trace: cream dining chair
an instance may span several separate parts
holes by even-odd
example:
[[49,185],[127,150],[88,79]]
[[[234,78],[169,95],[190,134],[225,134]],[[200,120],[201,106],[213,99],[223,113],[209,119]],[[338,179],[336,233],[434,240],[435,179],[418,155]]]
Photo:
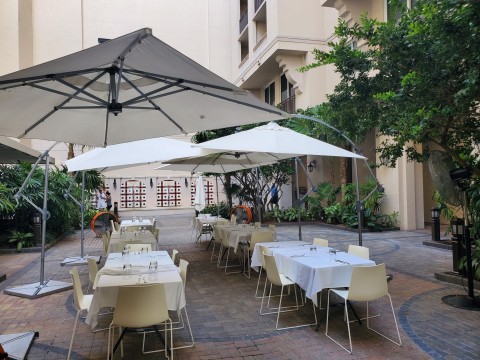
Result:
[[[113,319],[109,327],[109,331],[107,352],[113,360],[113,355],[128,329],[143,329],[148,327],[152,327],[163,342],[163,338],[157,325],[163,323],[165,326],[165,344],[169,343],[167,338],[171,338],[169,346],[165,346],[165,355],[168,359],[169,350],[173,360],[173,331],[172,322],[169,316],[164,284],[150,284],[148,285],[122,286],[118,288],[118,292]],[[115,345],[113,345],[115,327],[119,327],[120,335]],[[123,358],[123,345],[121,348]]]
[[328,247],[328,240],[320,238],[314,238],[313,243],[313,245],[316,245],[322,247]]
[[354,255],[368,260],[369,258],[369,248],[367,247],[356,245],[352,245],[351,243],[348,247],[348,253]]
[[[273,311],[263,312],[263,304],[266,296],[267,288],[267,280],[265,283],[263,295],[260,310],[260,314],[263,315],[277,313],[276,328],[278,330],[308,326],[317,324],[317,320],[315,306],[312,301],[315,323],[302,324],[293,326],[279,327],[280,313],[299,310],[300,306],[303,306],[303,298],[301,295],[302,302],[299,306],[295,282],[287,278],[284,274],[279,272],[274,256],[264,254],[264,261],[267,274],[267,278],[270,283],[268,294],[267,310],[277,310]],[[294,285],[295,300],[296,304],[295,306],[284,306],[282,309],[282,304],[284,287]],[[281,287],[279,303],[277,308],[270,308],[269,306],[272,290],[272,285],[280,286]]]
[[[349,290],[330,289],[328,293],[326,324],[326,330],[325,335],[345,350],[351,354],[353,352],[350,328],[350,323],[347,305],[347,301],[362,301],[367,302],[367,328],[399,346],[402,344],[393,306],[391,298],[388,292],[385,264],[381,264],[370,266],[361,266],[353,267]],[[398,338],[398,342],[370,327],[369,318],[369,302],[383,298],[386,296],[388,297]],[[332,292],[344,300],[344,307],[349,339],[349,350],[328,334],[329,324],[330,296]]]
[[82,311],[88,311],[90,307],[93,297],[93,295],[84,295],[82,288],[78,271],[77,267],[73,267],[70,271],[71,276],[73,285],[73,292],[74,306],[77,311],[74,325],[73,329],[67,357],[67,360],[70,359],[72,348],[77,326],[79,316]]
[[270,242],[274,242],[274,232],[270,231],[254,231],[251,236],[249,243],[245,244],[245,248],[244,253],[246,257],[247,269],[247,273],[245,276],[250,279],[251,271],[250,267],[251,265],[251,255],[255,249],[255,245],[259,243]]

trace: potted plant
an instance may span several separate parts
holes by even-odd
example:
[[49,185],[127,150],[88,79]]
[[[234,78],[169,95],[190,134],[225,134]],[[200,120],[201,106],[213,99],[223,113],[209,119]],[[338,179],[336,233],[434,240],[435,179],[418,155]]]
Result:
[[17,252],[21,252],[23,248],[27,245],[31,245],[31,239],[33,238],[33,234],[29,232],[23,232],[15,230],[12,230],[9,237],[9,243],[15,244],[16,242]]

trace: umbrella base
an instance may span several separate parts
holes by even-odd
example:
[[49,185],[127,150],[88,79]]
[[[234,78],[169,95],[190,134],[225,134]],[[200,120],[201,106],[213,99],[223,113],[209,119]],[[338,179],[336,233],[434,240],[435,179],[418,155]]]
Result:
[[8,355],[8,359],[26,359],[29,350],[34,340],[39,336],[39,332],[27,332],[23,333],[8,334],[0,335],[0,343]]
[[5,294],[24,298],[33,299],[72,289],[73,287],[72,283],[68,283],[52,280],[48,280],[43,283],[43,285],[39,282],[28,284],[22,285],[17,287],[4,290]]
[[94,258],[97,264],[99,264],[101,259],[101,256],[88,256],[82,257],[76,256],[78,257],[68,257],[64,259],[60,265],[63,266],[76,266],[87,265],[88,261],[87,262],[88,258]]

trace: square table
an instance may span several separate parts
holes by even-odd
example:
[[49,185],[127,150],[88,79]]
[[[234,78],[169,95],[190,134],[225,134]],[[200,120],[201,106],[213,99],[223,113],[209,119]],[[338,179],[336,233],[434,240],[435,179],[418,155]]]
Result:
[[144,227],[151,227],[153,224],[151,220],[149,219],[143,219],[140,221],[139,219],[135,220],[128,219],[130,220],[124,219],[126,220],[122,220],[120,224],[120,228],[137,227],[141,226]]
[[143,231],[138,231],[122,232],[112,233],[110,237],[109,248],[109,252],[120,252],[123,250],[126,243],[130,243],[149,244],[152,246],[152,250],[158,250],[157,241],[153,234],[150,231],[147,230]]
[[[98,320],[98,314],[101,308],[115,306],[119,286],[123,286],[143,284],[152,284],[159,283],[164,284],[167,301],[168,310],[175,311],[182,309],[186,305],[184,287],[178,268],[173,263],[169,254],[165,251],[154,251],[147,253],[122,256],[122,253],[110,253],[104,267],[99,270],[95,283],[96,286],[91,305],[87,315],[86,322],[93,329],[97,326]],[[157,261],[158,267],[157,272],[151,273],[148,268],[151,260]],[[126,264],[131,264],[132,268],[128,274],[122,267]]]
[[274,255],[277,250],[289,248],[298,249],[297,247],[304,246],[309,246],[313,244],[304,241],[292,240],[290,241],[277,241],[273,242],[257,243],[254,248],[251,259],[251,266],[254,270],[258,271],[260,266],[262,266],[262,262],[260,250],[260,245],[269,248],[270,254]]
[[[337,252],[334,259],[328,252],[332,248],[315,246],[314,245],[292,248],[276,249],[273,255],[275,257],[279,271],[284,273],[284,275],[299,285],[306,292],[306,296],[312,299],[314,296],[325,288],[349,287],[352,270],[353,266],[370,266],[375,265],[374,261],[362,258],[343,252]],[[317,249],[312,252],[311,248]]]

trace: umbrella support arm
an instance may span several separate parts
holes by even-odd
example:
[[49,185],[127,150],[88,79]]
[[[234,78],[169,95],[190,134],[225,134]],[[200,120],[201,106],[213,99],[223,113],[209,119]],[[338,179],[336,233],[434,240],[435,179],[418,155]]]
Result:
[[[359,187],[358,170],[356,158],[354,158],[353,161],[355,179],[356,193],[356,209],[357,213],[358,225],[359,245],[362,246],[362,216],[361,212],[366,200],[377,190],[384,193],[384,188],[378,181],[376,177],[368,163],[366,159],[364,160],[367,167],[376,183],[375,188],[362,200],[360,200]],[[361,154],[360,150],[355,143],[342,132],[336,128],[326,122],[314,117],[308,116],[301,114],[293,114],[292,117],[300,118],[312,121],[320,124],[325,126],[334,131],[342,137],[352,146],[352,150],[357,154]]]

